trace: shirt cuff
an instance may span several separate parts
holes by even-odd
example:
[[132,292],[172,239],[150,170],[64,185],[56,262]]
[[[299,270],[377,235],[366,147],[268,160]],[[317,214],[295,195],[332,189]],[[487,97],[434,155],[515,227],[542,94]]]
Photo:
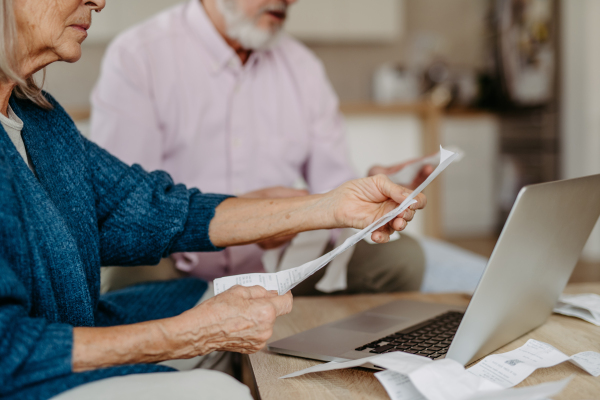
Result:
[[190,202],[187,220],[182,233],[175,241],[170,250],[171,253],[180,252],[190,252],[201,251],[203,252],[224,250],[222,248],[214,246],[209,236],[209,225],[215,214],[215,208],[225,200],[234,196],[215,194],[206,194],[196,191],[190,197]]

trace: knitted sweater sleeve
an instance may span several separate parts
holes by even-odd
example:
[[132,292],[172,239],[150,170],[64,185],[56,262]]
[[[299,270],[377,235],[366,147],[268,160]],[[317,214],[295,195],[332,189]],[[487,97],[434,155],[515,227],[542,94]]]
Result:
[[100,238],[100,248],[102,265],[146,265],[157,264],[161,258],[175,252],[190,251],[215,251],[220,249],[214,246],[210,240],[208,228],[217,206],[229,196],[216,194],[205,194],[196,189],[188,189],[183,185],[174,183],[167,173],[160,171],[148,173],[138,165],[128,166],[92,142],[83,138],[88,158],[89,178],[95,194]]
[[[47,380],[67,375],[71,372],[72,327],[66,324],[52,323],[40,318],[33,318],[28,315],[28,296],[23,285],[9,266],[4,254],[0,253],[0,398],[21,388]],[[8,230],[4,229],[0,233],[0,240],[3,235]]]

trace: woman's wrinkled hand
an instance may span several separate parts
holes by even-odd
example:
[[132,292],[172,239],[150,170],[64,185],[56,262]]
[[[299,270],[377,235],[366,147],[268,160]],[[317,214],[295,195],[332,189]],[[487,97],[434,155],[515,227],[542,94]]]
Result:
[[186,358],[208,353],[214,351],[228,351],[246,354],[254,353],[265,347],[267,341],[271,336],[276,318],[291,311],[293,300],[291,292],[281,296],[258,286],[248,287],[236,286],[208,300],[179,316],[184,323],[187,348],[187,354],[178,357]]
[[[412,190],[393,183],[385,174],[371,177],[350,181],[339,187],[326,195],[329,202],[329,206],[333,213],[333,218],[338,227],[353,227],[359,229],[363,229],[395,208],[411,194]],[[426,198],[422,193],[415,197],[417,202],[384,226],[373,232],[371,239],[378,243],[384,243],[388,241],[391,234],[395,231],[402,231],[413,218],[416,210],[425,208]]]

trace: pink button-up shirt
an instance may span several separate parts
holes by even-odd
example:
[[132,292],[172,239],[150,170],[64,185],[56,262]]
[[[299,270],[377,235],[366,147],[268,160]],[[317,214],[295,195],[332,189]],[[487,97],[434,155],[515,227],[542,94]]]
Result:
[[[272,186],[292,186],[303,177],[312,193],[325,192],[356,176],[348,161],[344,131],[337,100],[320,62],[299,42],[285,35],[273,49],[253,53],[245,66],[219,34],[206,14],[199,0],[192,0],[164,12],[119,36],[110,46],[103,62],[101,76],[92,95],[92,139],[127,163],[138,163],[148,170],[162,169],[170,173],[174,180],[203,191],[237,195]],[[177,267],[207,280],[226,275],[263,271],[260,249],[255,245],[228,248],[219,253],[188,253],[175,255]]]

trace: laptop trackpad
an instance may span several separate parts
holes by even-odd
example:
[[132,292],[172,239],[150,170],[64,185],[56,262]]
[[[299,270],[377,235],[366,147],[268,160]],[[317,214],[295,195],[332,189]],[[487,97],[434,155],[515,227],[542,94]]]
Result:
[[385,330],[406,320],[403,318],[393,318],[369,314],[362,314],[349,319],[343,320],[332,326],[334,328],[355,331],[370,333],[376,333]]

